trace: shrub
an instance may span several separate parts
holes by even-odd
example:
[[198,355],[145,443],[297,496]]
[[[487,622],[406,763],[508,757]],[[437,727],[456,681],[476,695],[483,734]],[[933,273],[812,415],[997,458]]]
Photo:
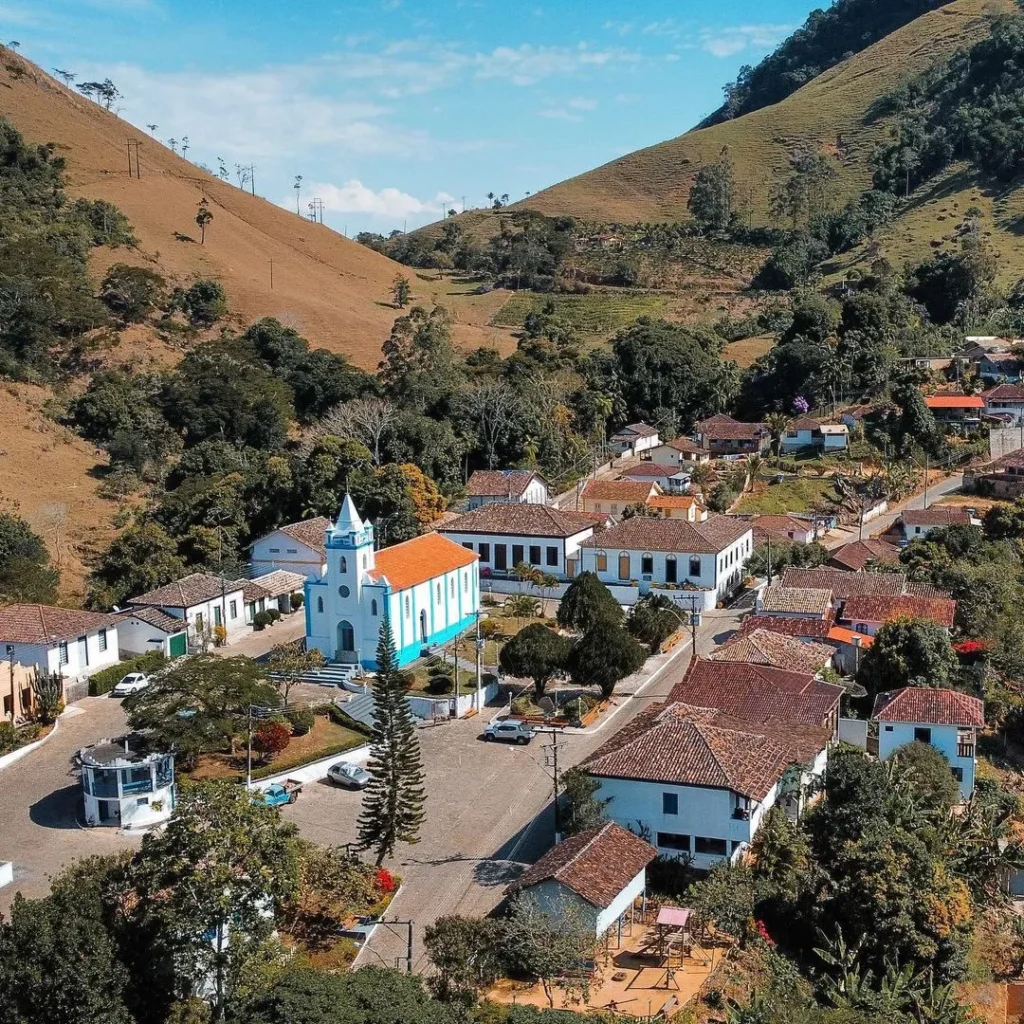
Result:
[[307,734],[313,727],[315,723],[315,716],[312,710],[305,708],[298,708],[289,711],[285,717],[291,726],[293,735],[300,736]]
[[154,307],[159,306],[164,300],[165,281],[161,275],[152,270],[119,263],[112,266],[101,283],[100,298],[116,317],[127,323],[139,322],[145,319]]
[[255,631],[263,631],[273,621],[267,611],[260,611],[254,615],[252,624]]
[[210,326],[223,316],[227,310],[225,290],[218,282],[201,278],[179,297],[179,301],[190,321],[197,326]]
[[513,699],[511,703],[511,713],[518,715],[525,715],[530,713],[532,706],[532,698],[527,694],[523,694]]
[[442,674],[437,674],[430,677],[427,683],[426,688],[427,692],[439,695],[449,693],[453,690],[455,685],[453,679],[450,675]]
[[280,611],[276,608],[270,608],[265,612],[269,617],[271,623],[278,621],[281,617]]
[[289,742],[291,734],[288,725],[277,721],[268,721],[260,724],[253,733],[252,744],[253,749],[261,754],[265,761],[269,760],[286,748]]
[[12,722],[6,721],[0,721],[0,755],[3,755],[14,750],[18,743],[16,730]]
[[296,611],[302,607],[304,600],[304,595],[301,593],[294,593],[290,595],[290,603],[292,611]]
[[133,672],[151,673],[161,667],[167,660],[161,651],[151,651],[126,660],[96,673],[89,678],[88,689],[89,696],[100,696],[109,692],[126,675]]

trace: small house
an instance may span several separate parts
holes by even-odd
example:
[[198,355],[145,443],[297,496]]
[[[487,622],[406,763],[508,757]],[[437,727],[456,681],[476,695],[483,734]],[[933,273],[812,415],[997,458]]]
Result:
[[668,468],[682,467],[689,468],[700,465],[706,465],[710,463],[712,457],[710,453],[689,437],[680,437],[666,442],[651,451],[651,461],[656,464]]
[[609,480],[604,478],[588,480],[579,493],[579,501],[582,511],[590,513],[600,513],[616,516],[631,505],[644,504],[652,497],[663,493],[661,487],[656,483],[644,480]]
[[859,572],[871,565],[896,565],[899,561],[899,548],[895,545],[877,538],[866,538],[862,540],[850,542],[832,551],[828,565],[834,568],[851,572]]
[[127,736],[114,740],[105,740],[80,750],[76,758],[81,770],[80,774],[84,803],[84,819],[87,826],[110,826],[122,829],[147,829],[161,824],[169,819],[175,805],[174,755],[170,753],[142,753],[138,746],[136,737]]
[[83,678],[119,662],[118,619],[116,615],[38,604],[14,604],[0,608],[0,645],[4,659],[29,667],[38,665],[42,671],[61,674],[66,680]]
[[785,453],[817,449],[824,452],[843,451],[848,446],[849,428],[845,423],[831,423],[809,416],[802,416],[792,421],[781,437],[781,450]]
[[789,587],[779,583],[773,583],[762,592],[757,601],[757,613],[779,617],[796,617],[823,620],[830,616],[833,597],[831,590],[813,588]]
[[708,509],[694,496],[665,494],[651,497],[646,503],[648,507],[664,518],[684,520],[691,523],[704,522],[708,517]]
[[827,644],[794,638],[759,627],[744,634],[737,634],[719,647],[710,656],[710,660],[735,662],[781,669],[788,671],[814,674],[832,666],[835,650]]
[[468,506],[471,510],[490,503],[507,504],[519,503],[530,504],[546,504],[549,499],[549,484],[538,472],[527,470],[477,470],[472,473],[466,485],[465,492],[468,499]]
[[839,623],[867,636],[874,636],[885,623],[899,618],[920,619],[933,622],[947,630],[951,630],[955,620],[956,600],[946,597],[903,594],[898,596],[883,596],[853,595],[844,602],[838,617]]
[[985,405],[985,412],[991,415],[1009,416],[1013,424],[1019,424],[1024,418],[1024,388],[1019,384],[1011,384],[1007,383],[998,385],[982,393]]
[[174,617],[159,609],[140,606],[118,613],[118,638],[120,649],[128,655],[137,655],[159,650],[168,660],[187,654],[187,624],[183,619]]
[[661,443],[659,433],[657,429],[643,422],[639,422],[620,428],[610,437],[610,447],[618,455],[637,455],[641,453],[658,447]]
[[256,575],[282,570],[298,573],[309,578],[317,578],[322,575],[325,569],[324,533],[331,521],[325,517],[315,517],[282,526],[254,542],[250,548],[250,561],[252,572]]
[[979,395],[970,395],[946,393],[925,396],[925,403],[937,421],[948,423],[978,423],[985,406],[985,400]]
[[963,507],[938,505],[923,509],[907,509],[900,515],[898,523],[907,541],[925,539],[933,529],[946,529],[955,525],[972,525],[971,515]]
[[245,581],[231,581],[204,573],[192,573],[186,577],[128,600],[129,610],[146,607],[159,609],[166,614],[187,624],[190,640],[222,627],[228,639],[247,628],[244,597]]
[[771,434],[765,423],[751,423],[739,421],[725,414],[717,414],[697,424],[694,440],[706,451],[715,456],[726,456],[764,454],[769,448],[771,441]]
[[692,476],[688,469],[681,466],[666,466],[650,461],[643,461],[638,464],[624,469],[619,475],[619,480],[639,481],[657,484],[666,494],[684,494],[690,489]]

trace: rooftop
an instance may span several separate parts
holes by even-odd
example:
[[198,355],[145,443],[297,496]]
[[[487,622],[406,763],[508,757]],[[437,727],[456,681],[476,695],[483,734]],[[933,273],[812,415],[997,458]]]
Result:
[[930,409],[982,409],[986,403],[980,395],[966,395],[940,394],[925,396],[925,405]]
[[259,586],[271,597],[278,597],[303,591],[306,577],[301,574],[283,570],[276,570],[254,578],[252,582]]
[[698,499],[690,495],[655,495],[648,500],[648,506],[655,509],[664,508],[672,509],[673,508],[688,509],[695,506],[702,511],[704,507]]
[[437,531],[443,533],[473,533],[565,538],[589,530],[604,522],[604,517],[598,514],[561,510],[545,505],[519,503],[515,504],[490,503],[446,523]]
[[0,643],[51,644],[74,639],[86,633],[109,627],[116,627],[118,619],[117,614],[107,614],[40,604],[15,604],[0,608]]
[[696,424],[699,433],[712,439],[737,440],[751,440],[768,436],[769,432],[767,426],[762,422],[749,423],[739,421],[725,414],[718,414]]
[[478,556],[460,545],[437,533],[429,533],[379,551],[375,553],[375,568],[370,574],[373,581],[389,584],[394,590],[402,590],[476,562]]
[[986,402],[995,401],[1007,401],[1024,402],[1024,387],[1016,384],[1003,383],[981,393]]
[[510,498],[521,497],[535,478],[543,480],[536,472],[528,470],[476,470],[471,475],[466,485],[465,492],[468,497],[497,497],[506,496]]
[[120,617],[133,617],[166,634],[177,634],[187,629],[187,623],[184,619],[172,617],[158,608],[141,606],[127,609],[120,613]]
[[846,622],[886,622],[899,618],[930,620],[948,629],[953,626],[957,602],[950,598],[921,596],[912,594],[906,594],[895,597],[881,596],[853,596],[844,603],[840,618]]
[[332,525],[332,521],[326,517],[319,516],[279,527],[279,531],[323,555],[326,553],[325,538],[325,531]]
[[657,852],[650,844],[613,822],[608,822],[567,839],[552,848],[508,887],[506,892],[512,893],[552,879],[600,909],[607,909],[632,880],[656,857]]
[[672,440],[664,442],[664,446],[671,448],[683,454],[692,455],[705,455],[708,453],[689,437],[682,436]]
[[761,602],[761,611],[768,613],[794,613],[813,614],[824,618],[831,607],[832,594],[829,590],[809,588],[788,587],[774,584],[763,591]]
[[242,591],[246,581],[222,581],[220,577],[202,573],[194,573],[166,585],[129,599],[128,605],[146,605],[184,609],[198,605],[210,600]]
[[948,527],[954,525],[969,525],[971,521],[970,515],[963,507],[935,505],[925,509],[908,509],[901,513],[901,518],[906,526]]
[[620,472],[619,478],[631,480],[654,480],[667,479],[675,477],[682,478],[688,478],[688,473],[680,466],[667,466],[652,462],[645,461],[634,466],[628,467]]
[[750,530],[749,524],[726,516],[714,516],[702,522],[691,523],[680,519],[638,517],[623,520],[600,534],[583,542],[580,547],[668,552],[688,554],[715,554],[729,547]]
[[899,573],[854,573],[832,568],[822,567],[812,569],[789,567],[784,571],[781,586],[831,590],[835,600],[844,600],[856,594],[864,594],[886,596],[897,596],[906,590],[906,577]]
[[983,702],[979,699],[957,691],[925,687],[908,687],[880,694],[876,697],[871,717],[880,721],[981,727],[985,725]]
[[814,642],[808,642],[763,628],[756,628],[744,634],[737,634],[711,654],[711,660],[737,662],[774,667],[798,673],[815,673],[824,667],[836,653],[830,645]]
[[896,564],[899,560],[899,548],[885,541],[875,538],[868,538],[843,545],[832,552],[829,561],[830,565],[842,570],[856,572],[864,569],[869,563]]
[[740,636],[761,628],[787,636],[822,639],[827,638],[835,616],[831,613],[824,619],[816,619],[788,616],[757,614],[745,618],[740,625]]
[[651,437],[659,435],[657,429],[643,422],[639,422],[622,427],[612,435],[612,439],[622,439],[628,437]]
[[167,755],[160,753],[142,753],[140,749],[142,745],[139,735],[127,735],[113,739],[105,739],[79,750],[77,757],[81,763],[90,767],[115,767],[142,764],[162,758]]
[[651,494],[653,489],[658,488],[656,483],[647,481],[594,479],[589,481],[584,487],[581,493],[581,498],[593,500],[608,500],[629,503],[644,502]]

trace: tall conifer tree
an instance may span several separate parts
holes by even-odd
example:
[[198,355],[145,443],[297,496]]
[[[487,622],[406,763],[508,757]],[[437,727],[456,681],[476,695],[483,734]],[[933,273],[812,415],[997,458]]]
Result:
[[416,843],[424,816],[423,806],[425,800],[424,775],[412,712],[405,698],[405,689],[399,669],[389,617],[385,611],[377,648],[377,676],[373,686],[375,700],[370,758],[368,768],[372,779],[367,785],[358,824],[360,846],[375,853],[377,866],[392,855],[397,841]]

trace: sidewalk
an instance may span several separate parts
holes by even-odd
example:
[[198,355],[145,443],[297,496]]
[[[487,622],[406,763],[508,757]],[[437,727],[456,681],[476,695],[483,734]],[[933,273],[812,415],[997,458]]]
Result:
[[234,657],[243,656],[256,659],[268,653],[274,647],[297,640],[305,635],[305,614],[301,609],[260,631],[254,631],[245,635],[239,639],[222,647],[212,648],[212,653],[220,657]]

